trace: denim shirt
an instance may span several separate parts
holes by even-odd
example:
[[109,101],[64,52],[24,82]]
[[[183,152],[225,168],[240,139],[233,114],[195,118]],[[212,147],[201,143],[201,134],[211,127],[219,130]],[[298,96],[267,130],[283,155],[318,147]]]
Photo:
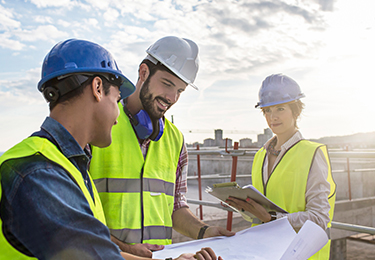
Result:
[[[101,222],[95,218],[83,193],[79,187],[62,167],[48,160],[39,154],[28,157],[9,160],[3,163],[0,169],[2,190],[1,206],[0,216],[3,222],[3,232],[9,242],[20,251],[28,255],[41,259],[123,259],[117,246],[111,242],[108,228]],[[82,149],[78,143],[64,127],[52,118],[47,117],[40,130],[32,135],[46,138],[56,145],[59,149],[81,172],[89,191],[93,195],[87,171],[90,155]]]

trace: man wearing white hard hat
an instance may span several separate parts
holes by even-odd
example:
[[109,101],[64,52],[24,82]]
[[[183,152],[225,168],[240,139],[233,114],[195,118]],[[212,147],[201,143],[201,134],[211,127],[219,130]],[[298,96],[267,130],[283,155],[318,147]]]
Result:
[[[116,124],[119,113],[118,101],[134,92],[135,87],[119,69],[112,55],[98,44],[84,40],[69,39],[58,43],[52,48],[43,61],[41,79],[38,84],[38,89],[49,104],[50,113],[43,123],[40,129],[4,153],[0,158],[0,227],[0,259],[13,260],[59,259],[80,260],[86,259],[137,260],[150,259],[123,252],[111,241],[99,196],[94,184],[87,170],[91,156],[87,148],[88,143],[101,147],[107,147],[111,142],[111,127]],[[195,253],[183,253],[175,260],[218,259],[211,248],[205,247]]]
[[108,225],[114,242],[118,244],[122,250],[142,256],[152,257],[152,251],[163,249],[165,245],[172,243],[172,228],[182,234],[194,239],[223,235],[230,236],[235,234],[221,227],[209,226],[198,219],[189,209],[186,201],[187,151],[182,133],[169,121],[164,116],[165,112],[178,101],[181,94],[189,85],[196,89],[194,82],[199,67],[198,52],[198,47],[192,40],[171,36],[159,39],[146,50],[147,55],[139,67],[139,74],[135,92],[121,102],[118,123],[112,130],[113,141],[111,146],[103,149],[92,147],[93,158],[90,167],[90,171],[100,195]]

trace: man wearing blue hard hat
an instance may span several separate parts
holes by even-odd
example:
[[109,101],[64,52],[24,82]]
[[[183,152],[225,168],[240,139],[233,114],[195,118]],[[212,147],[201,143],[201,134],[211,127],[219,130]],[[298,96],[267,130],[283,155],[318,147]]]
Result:
[[185,196],[187,189],[187,150],[182,133],[168,120],[164,116],[165,112],[178,101],[179,97],[189,85],[196,89],[194,82],[199,68],[198,47],[196,43],[188,39],[172,36],[167,36],[156,41],[146,51],[147,55],[140,65],[138,72],[138,79],[135,92],[127,98],[123,99],[119,105],[120,110],[119,123],[112,130],[113,142],[109,147],[101,149],[96,147],[91,148],[93,158],[90,165],[90,173],[95,183],[102,201],[104,211],[113,241],[119,245],[122,250],[142,256],[151,257],[153,251],[163,249],[164,245],[172,244],[172,229],[191,238],[196,239],[223,235],[230,236],[235,234],[222,227],[207,225],[201,221],[189,210]]
[[[88,41],[72,39],[57,43],[43,60],[42,77],[37,87],[50,105],[50,114],[42,124],[41,129],[11,148],[0,157],[1,197],[1,209],[0,213],[2,228],[0,235],[0,259],[134,259],[143,259],[123,252],[111,241],[100,199],[94,184],[87,171],[91,157],[86,147],[90,144],[100,147],[105,147],[111,144],[111,128],[116,125],[119,112],[118,101],[130,95],[135,89],[134,85],[122,74],[110,53],[99,45]],[[196,254],[185,254],[177,259],[194,259],[208,253],[211,259],[217,259],[211,249],[204,249]]]

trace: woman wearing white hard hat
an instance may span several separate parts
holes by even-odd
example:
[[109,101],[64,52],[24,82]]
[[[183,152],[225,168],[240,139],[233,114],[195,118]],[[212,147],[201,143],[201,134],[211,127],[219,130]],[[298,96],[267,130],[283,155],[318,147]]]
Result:
[[[300,99],[305,97],[297,83],[289,77],[281,74],[275,74],[267,77],[263,82],[259,92],[259,101],[256,106],[262,110],[268,125],[274,135],[255,155],[252,168],[252,185],[265,195],[269,199],[289,213],[268,212],[265,208],[249,198],[246,201],[230,197],[227,202],[241,211],[248,211],[263,222],[268,222],[286,216],[297,232],[308,219],[329,232],[333,215],[336,192],[336,186],[333,180],[327,149],[325,145],[305,140],[298,129],[297,122],[304,106]],[[309,259],[329,259],[330,241],[320,250]]]

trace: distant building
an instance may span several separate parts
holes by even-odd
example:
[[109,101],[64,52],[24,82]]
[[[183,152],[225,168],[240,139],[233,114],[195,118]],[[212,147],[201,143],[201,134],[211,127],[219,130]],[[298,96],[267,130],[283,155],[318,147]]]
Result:
[[252,147],[253,143],[252,144],[252,139],[248,138],[242,138],[244,139],[240,139],[239,142],[241,148]]
[[225,146],[225,140],[215,140],[215,146],[221,147]]
[[223,144],[223,130],[221,129],[216,129],[215,132],[215,138],[216,146],[222,146]]
[[[197,147],[195,146],[199,145],[202,147],[206,147],[233,148],[233,140],[228,138],[223,138],[223,130],[221,129],[215,129],[214,131],[215,139],[210,138],[204,139],[203,144],[199,144],[198,142],[191,144],[189,144],[189,147]],[[248,138],[244,138],[239,140],[239,147],[246,148],[250,148],[259,147],[263,145],[267,140],[271,138],[273,134],[271,130],[268,128],[269,129],[264,129],[264,133],[258,135],[258,142],[253,143],[252,139]]]
[[232,148],[233,146],[232,141],[233,143],[233,140],[228,138],[222,140],[222,145],[218,146],[221,147],[225,147],[227,144],[227,148]]
[[191,148],[195,148],[199,145],[201,148],[203,145],[204,144],[197,142],[195,142],[191,144],[186,144],[187,147]]
[[262,134],[258,134],[257,139],[258,139],[257,143],[259,147],[263,146],[273,135],[273,134],[270,128],[266,128],[268,129],[264,129],[264,133]]
[[204,140],[203,146],[205,147],[209,147],[216,146],[216,142],[215,140],[211,138],[208,138]]
[[[309,140],[325,144],[330,148],[346,150],[359,149],[375,149],[375,132],[370,132],[368,133],[359,133],[351,135],[341,136],[324,137],[317,139],[311,139]],[[223,139],[223,129],[215,129],[215,139],[209,138],[204,141],[204,143],[195,142],[190,144],[186,143],[187,147],[194,149],[199,145],[201,147],[207,146],[210,147],[220,147],[220,149],[224,148],[226,139]],[[239,140],[240,147],[244,148],[250,146],[249,148],[258,148],[264,145],[273,135],[272,130],[268,128],[264,129],[264,133],[257,135],[257,142],[252,142],[252,140],[248,138],[244,138]],[[228,138],[227,148],[233,148],[232,140]]]

